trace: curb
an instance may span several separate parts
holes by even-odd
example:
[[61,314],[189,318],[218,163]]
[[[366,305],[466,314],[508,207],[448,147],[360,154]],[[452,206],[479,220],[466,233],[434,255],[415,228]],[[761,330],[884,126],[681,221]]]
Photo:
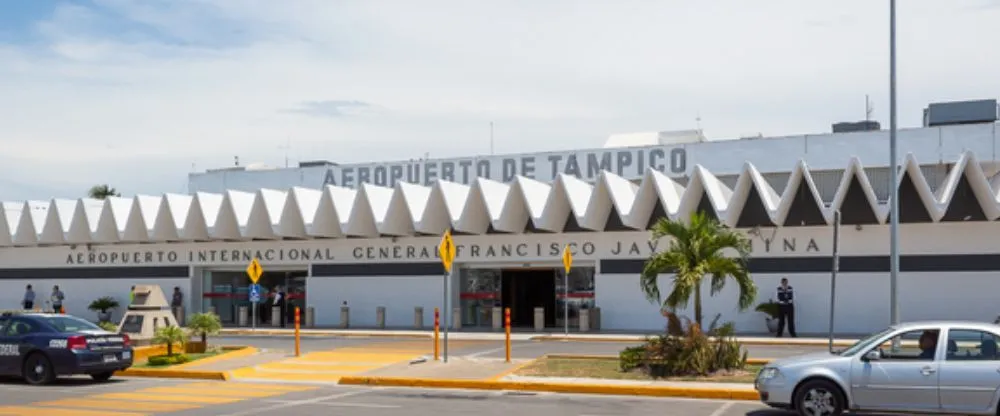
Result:
[[122,376],[133,377],[167,378],[172,379],[185,379],[208,380],[225,381],[229,380],[228,373],[224,372],[188,370],[156,370],[144,368],[130,368],[123,371],[116,372],[116,375]]
[[529,391],[580,394],[622,395],[656,397],[684,397],[691,398],[759,401],[759,394],[752,389],[691,388],[660,386],[643,386],[532,382],[523,382],[491,380],[427,379],[407,378],[346,376],[341,378],[338,384],[343,385],[397,387],[437,388],[452,389],[495,390]]
[[[572,360],[576,359],[583,360],[599,360],[618,361],[620,358],[614,355],[596,355],[574,354],[563,354],[555,353],[553,354],[547,354],[540,357],[543,359],[555,359]],[[771,358],[747,358],[747,365],[765,365],[777,359]]]

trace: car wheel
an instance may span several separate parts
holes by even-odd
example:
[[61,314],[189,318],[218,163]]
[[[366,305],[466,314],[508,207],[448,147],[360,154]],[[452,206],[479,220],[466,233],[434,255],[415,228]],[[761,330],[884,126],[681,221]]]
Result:
[[113,376],[114,372],[101,372],[103,373],[99,373],[91,374],[92,379],[98,382],[103,382],[107,381]]
[[794,405],[799,414],[805,416],[837,416],[843,413],[845,405],[843,397],[838,386],[830,381],[822,380],[814,380],[806,383],[797,389]]
[[56,376],[55,372],[50,360],[41,353],[33,353],[26,358],[23,366],[22,375],[26,382],[32,385],[41,385],[48,384],[55,380]]

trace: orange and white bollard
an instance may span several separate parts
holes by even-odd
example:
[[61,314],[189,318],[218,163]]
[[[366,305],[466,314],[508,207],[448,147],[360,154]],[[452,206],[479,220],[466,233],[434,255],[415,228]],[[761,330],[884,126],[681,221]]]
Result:
[[294,315],[295,353],[296,358],[300,356],[300,347],[301,343],[300,336],[300,308],[295,306]]
[[434,345],[433,349],[434,353],[434,360],[438,362],[440,353],[439,348],[440,348],[439,343],[440,321],[440,313],[439,308],[434,308],[434,334],[433,339]]
[[505,308],[504,315],[505,338],[506,362],[509,363],[511,362],[511,327],[510,308]]

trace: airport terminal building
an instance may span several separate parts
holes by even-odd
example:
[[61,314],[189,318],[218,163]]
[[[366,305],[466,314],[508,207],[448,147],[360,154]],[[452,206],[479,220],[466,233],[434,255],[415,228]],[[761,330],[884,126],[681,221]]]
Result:
[[[779,278],[787,276],[796,290],[799,333],[825,332],[829,316],[833,213],[839,209],[842,219],[835,323],[837,332],[868,332],[889,324],[888,131],[868,125],[824,134],[714,141],[697,134],[655,134],[611,147],[561,152],[359,164],[309,163],[285,169],[223,169],[191,175],[190,194],[140,195],[124,198],[5,202],[0,224],[0,272],[3,307],[16,307],[27,284],[32,284],[41,300],[55,284],[65,293],[68,312],[87,316],[86,306],[99,296],[113,295],[125,303],[130,285],[147,284],[182,288],[188,312],[214,309],[230,324],[239,306],[247,304],[248,278],[243,270],[257,256],[265,270],[262,285],[286,287],[291,305],[314,307],[317,326],[337,326],[344,301],[351,307],[351,327],[374,327],[377,307],[385,307],[387,327],[412,328],[415,306],[429,311],[444,305],[444,278],[436,247],[443,232],[451,229],[458,250],[449,297],[463,328],[492,327],[492,307],[511,307],[515,326],[531,326],[533,306],[545,307],[547,326],[562,327],[563,309],[569,307],[572,326],[581,308],[601,308],[601,330],[661,330],[665,324],[658,306],[645,300],[637,280],[645,258],[668,242],[650,241],[649,226],[660,217],[684,218],[699,210],[749,234],[753,247],[751,270],[763,302],[773,297]],[[996,101],[993,116],[934,122],[934,105],[924,127],[900,130],[901,312],[903,319],[994,319],[1000,312],[995,293],[1000,286],[1000,187]],[[765,319],[759,312],[736,312],[734,286],[705,301],[706,317],[719,313],[743,332],[766,332]],[[574,266],[565,289],[559,251],[568,243],[574,252]],[[427,312],[423,324],[429,327],[434,316]]]

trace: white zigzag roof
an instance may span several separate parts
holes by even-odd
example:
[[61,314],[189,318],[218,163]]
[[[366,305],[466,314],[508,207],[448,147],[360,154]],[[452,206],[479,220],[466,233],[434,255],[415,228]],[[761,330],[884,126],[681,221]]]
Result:
[[[638,184],[605,170],[594,184],[562,174],[549,184],[518,175],[510,184],[479,177],[469,186],[442,180],[430,187],[402,182],[391,188],[364,184],[357,190],[330,185],[318,190],[296,187],[287,190],[261,189],[256,192],[228,191],[222,194],[198,192],[193,195],[170,194],[122,198],[3,202],[4,215],[0,216],[0,246],[21,246],[202,241],[231,241],[424,235],[438,235],[449,229],[466,234],[580,231],[645,230],[656,214],[682,220],[701,208],[733,228],[830,224],[835,210],[841,210],[845,222],[884,224],[889,220],[888,205],[880,203],[859,158],[850,159],[831,204],[824,204],[805,162],[795,163],[784,190],[776,191],[753,165],[747,162],[732,188],[699,165],[685,186],[657,171],[649,170]],[[901,222],[928,221],[994,220],[1000,217],[1000,176],[988,178],[972,152],[961,154],[942,183],[932,189],[912,154],[905,157],[900,177]]]

